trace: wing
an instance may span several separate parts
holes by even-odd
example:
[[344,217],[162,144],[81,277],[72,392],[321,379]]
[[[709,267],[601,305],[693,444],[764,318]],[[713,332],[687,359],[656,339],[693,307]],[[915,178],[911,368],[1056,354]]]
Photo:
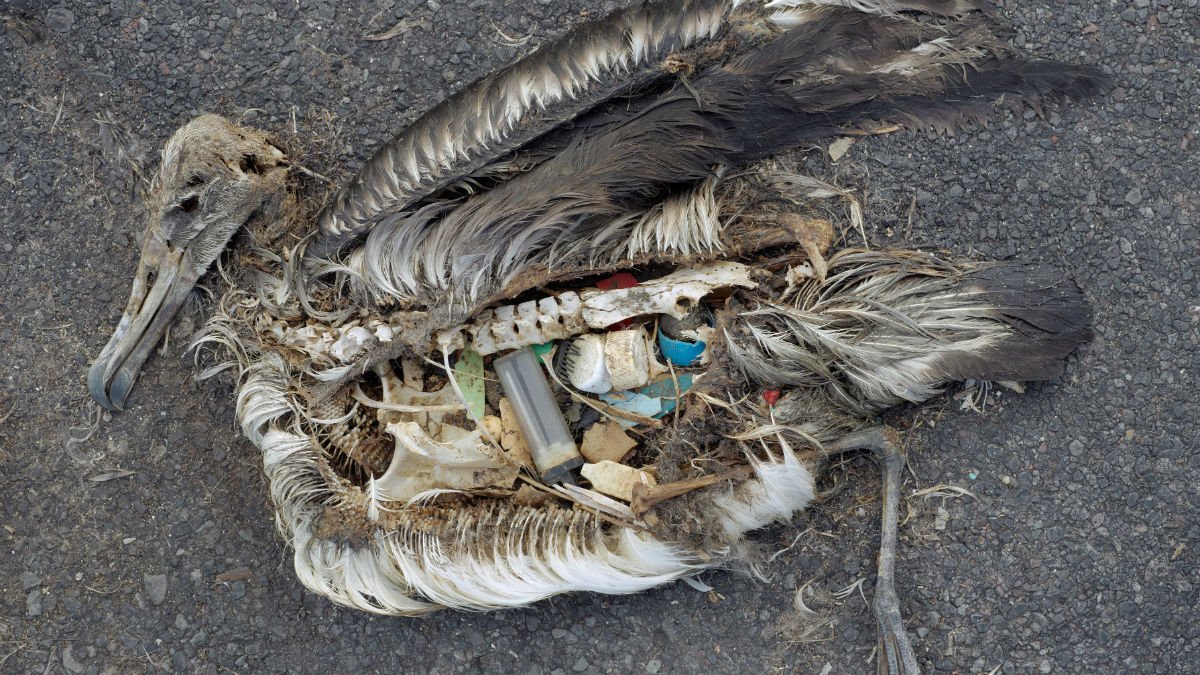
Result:
[[421,200],[599,104],[659,81],[687,61],[705,61],[704,50],[724,40],[727,49],[753,44],[752,32],[761,26],[762,3],[751,3],[752,9],[736,10],[741,0],[676,0],[658,3],[638,3],[598,21],[584,24],[526,57],[479,80],[437,105],[379,150],[354,179],[319,216],[320,239],[309,249],[310,256],[330,255],[376,225],[386,215],[407,210]]
[[[636,91],[557,126],[503,159],[505,167],[521,167],[512,177],[475,174],[489,188],[467,197],[443,192],[443,199],[410,199],[407,209],[374,212],[368,237],[337,268],[375,299],[424,308],[448,308],[445,324],[452,325],[496,297],[510,297],[549,280],[582,274],[595,267],[681,256],[703,257],[720,251],[729,242],[719,210],[712,207],[712,179],[724,167],[741,167],[798,145],[870,122],[889,121],[911,128],[951,129],[987,113],[997,100],[1009,96],[1033,102],[1091,94],[1103,86],[1104,77],[1094,69],[1018,57],[997,35],[989,19],[979,12],[947,17],[865,11],[829,3],[794,3],[774,17],[773,37],[747,51],[722,53],[720,61],[651,86],[640,80]],[[441,107],[431,114],[440,128],[460,128],[465,121],[446,122]],[[961,2],[942,11],[962,10]],[[433,122],[418,121],[418,131]]]

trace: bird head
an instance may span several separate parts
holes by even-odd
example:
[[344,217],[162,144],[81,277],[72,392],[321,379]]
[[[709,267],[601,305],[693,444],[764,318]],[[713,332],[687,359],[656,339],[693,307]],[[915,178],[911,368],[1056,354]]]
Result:
[[114,332],[88,373],[90,396],[109,410],[122,409],[141,367],[194,286],[244,224],[257,217],[269,217],[284,200],[289,163],[284,152],[259,131],[243,128],[215,115],[205,115],[192,120],[175,132],[163,149],[161,166],[153,181],[147,202],[148,224],[129,302]]

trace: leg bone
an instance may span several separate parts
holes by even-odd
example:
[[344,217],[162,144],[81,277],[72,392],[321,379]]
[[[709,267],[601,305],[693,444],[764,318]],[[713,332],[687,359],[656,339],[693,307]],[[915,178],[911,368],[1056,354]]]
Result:
[[883,467],[881,544],[878,559],[878,569],[874,603],[874,611],[879,628],[879,673],[889,675],[917,675],[920,671],[902,619],[894,582],[895,572],[895,558],[898,538],[899,496],[906,457],[896,430],[886,427],[876,427],[847,435],[829,447],[832,452],[839,452],[854,449],[869,449],[877,454]]

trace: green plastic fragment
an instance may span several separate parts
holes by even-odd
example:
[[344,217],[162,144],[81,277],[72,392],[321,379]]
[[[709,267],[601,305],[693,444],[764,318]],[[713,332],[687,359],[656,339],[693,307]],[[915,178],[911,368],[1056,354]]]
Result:
[[552,340],[544,343],[533,345],[531,348],[535,355],[541,363],[546,364],[546,357],[553,351],[555,344]]
[[481,419],[485,413],[485,386],[483,358],[478,352],[465,348],[461,353],[454,367],[455,378],[464,396],[466,405],[472,418]]

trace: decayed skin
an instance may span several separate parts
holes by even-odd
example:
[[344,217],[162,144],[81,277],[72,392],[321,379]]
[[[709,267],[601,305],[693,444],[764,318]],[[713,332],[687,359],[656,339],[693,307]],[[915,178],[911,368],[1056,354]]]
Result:
[[285,197],[289,162],[282,150],[261,132],[241,127],[213,114],[199,117],[177,130],[164,147],[161,166],[147,199],[148,225],[129,303],[113,334],[88,373],[90,395],[108,410],[122,409],[142,365],[195,284],[219,256],[237,230],[253,217],[274,214]]

